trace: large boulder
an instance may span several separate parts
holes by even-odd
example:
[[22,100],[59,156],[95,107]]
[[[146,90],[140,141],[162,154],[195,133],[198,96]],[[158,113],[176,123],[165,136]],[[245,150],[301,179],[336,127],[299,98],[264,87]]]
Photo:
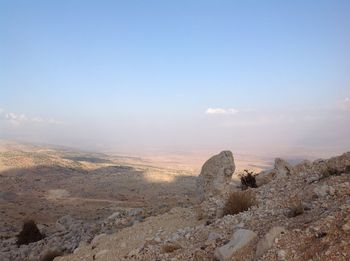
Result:
[[229,190],[230,184],[231,179],[235,169],[234,159],[231,151],[224,151],[212,157],[204,163],[200,174],[197,180],[197,192],[200,202],[204,201],[216,196],[225,194]]
[[273,169],[266,170],[259,173],[255,176],[257,186],[259,187],[270,182],[271,181],[276,177],[286,177],[292,175],[294,175],[296,172],[293,166],[286,161],[280,158],[276,158],[275,160],[274,167]]
[[214,256],[217,260],[222,261],[226,261],[231,260],[234,254],[241,249],[246,246],[253,240],[257,237],[256,233],[250,230],[243,229],[239,229],[233,234],[232,238],[227,244],[220,247],[215,250]]

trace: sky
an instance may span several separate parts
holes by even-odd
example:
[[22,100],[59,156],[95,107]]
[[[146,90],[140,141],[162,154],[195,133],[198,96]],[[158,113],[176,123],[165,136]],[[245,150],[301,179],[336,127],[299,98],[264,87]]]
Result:
[[0,0],[0,138],[64,145],[84,148],[134,153],[149,151],[185,151],[230,149],[235,152],[258,154],[301,153],[338,153],[350,150],[350,1],[210,1],[206,0],[148,1],[91,1],[87,0],[35,1]]

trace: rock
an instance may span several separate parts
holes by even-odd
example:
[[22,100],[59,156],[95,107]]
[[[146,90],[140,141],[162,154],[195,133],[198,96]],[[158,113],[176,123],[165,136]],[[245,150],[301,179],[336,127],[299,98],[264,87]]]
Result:
[[272,227],[264,236],[262,239],[260,239],[257,245],[256,252],[256,257],[258,257],[262,256],[265,252],[271,248],[276,238],[278,238],[279,235],[286,232],[286,231],[283,227],[275,226],[277,227]]
[[215,258],[220,261],[226,261],[231,260],[231,259],[235,252],[236,252],[244,247],[257,237],[257,234],[250,230],[243,229],[239,229],[234,233],[232,238],[229,243],[216,249],[214,255]]
[[194,254],[193,261],[210,261],[213,259],[210,259],[207,255],[207,253],[203,250],[199,249],[195,251]]
[[200,174],[197,180],[197,192],[200,202],[217,195],[220,195],[224,193],[228,190],[230,186],[230,182],[235,169],[234,159],[231,151],[224,151],[219,154],[215,155],[205,162],[203,166]]
[[208,240],[207,238],[206,243],[208,245],[212,243],[216,243],[214,242],[221,237],[220,234],[219,234],[215,232],[210,232],[208,236]]
[[276,158],[275,160],[274,169],[262,171],[255,176],[256,181],[256,185],[259,187],[268,183],[278,176],[281,177],[286,177],[290,175],[292,175],[296,172],[292,166],[287,162],[284,160],[280,158]]
[[105,249],[103,250],[102,250],[98,252],[94,255],[94,260],[107,260],[106,255],[107,257],[107,254],[111,251],[106,249]]
[[349,221],[342,226],[343,231],[347,232],[350,231],[350,221]]
[[308,160],[304,160],[298,164],[294,167],[295,172],[298,173],[304,173],[309,171],[312,167],[312,162],[311,162]]
[[348,152],[341,155],[342,156],[333,157],[328,160],[327,161],[327,166],[332,169],[336,170],[340,172],[349,172],[350,168],[350,152]]
[[130,216],[134,217],[139,216],[143,216],[145,211],[144,210],[143,208],[135,208],[131,210],[130,210],[128,214]]
[[336,190],[332,187],[327,185],[321,185],[323,186],[318,186],[314,188],[314,192],[317,196],[323,198],[321,197],[325,197],[329,194],[330,195],[334,195],[335,191]]
[[269,170],[263,171],[259,173],[255,176],[256,181],[256,185],[259,187],[268,183],[273,180],[273,179],[276,175],[276,170],[272,169],[273,170]]
[[277,253],[277,257],[279,261],[287,260],[286,259],[286,252],[283,250],[279,250]]
[[284,160],[280,158],[276,158],[275,160],[274,169],[276,171],[276,175],[280,177],[286,177],[294,174],[294,169],[289,163]]
[[114,212],[114,213],[110,215],[107,219],[109,220],[113,220],[117,218],[120,218],[121,217],[121,213],[119,212]]
[[138,255],[139,251],[139,249],[134,249],[132,250],[128,253],[128,257],[133,257]]
[[72,225],[73,225],[75,221],[70,215],[67,215],[62,217],[56,221],[56,228],[60,230],[69,230]]

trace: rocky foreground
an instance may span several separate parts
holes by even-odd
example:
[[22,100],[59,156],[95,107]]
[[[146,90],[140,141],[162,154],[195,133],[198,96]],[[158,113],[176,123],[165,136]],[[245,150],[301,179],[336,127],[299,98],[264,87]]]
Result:
[[[256,187],[245,190],[256,198],[256,203],[246,211],[233,215],[224,215],[225,203],[232,192],[242,190],[238,177],[234,174],[235,168],[232,152],[226,151],[214,156],[205,163],[197,180],[198,204],[186,207],[177,207],[162,215],[143,218],[142,213],[116,213],[108,218],[109,229],[92,238],[88,230],[85,235],[83,223],[80,228],[74,221],[61,220],[63,233],[67,233],[67,237],[83,234],[71,246],[72,254],[55,258],[55,261],[78,260],[230,260],[350,260],[350,152],[327,160],[305,161],[293,167],[282,159],[276,159],[274,168],[260,173],[255,176]],[[43,256],[45,251],[64,248],[64,242],[50,242],[44,251],[40,248],[41,253],[32,254],[29,259],[36,260]],[[7,254],[14,250],[14,242],[8,241],[2,243],[2,248],[7,247]],[[32,249],[43,243],[45,239],[22,247],[24,249]],[[13,260],[2,254],[0,260]],[[108,234],[120,224],[116,233]],[[122,223],[132,220],[130,224]],[[20,257],[26,257],[23,252]]]

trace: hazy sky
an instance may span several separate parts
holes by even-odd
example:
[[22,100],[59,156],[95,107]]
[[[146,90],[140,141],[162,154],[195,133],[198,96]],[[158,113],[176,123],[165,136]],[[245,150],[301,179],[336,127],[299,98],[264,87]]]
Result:
[[263,153],[297,151],[323,151],[337,152],[350,149],[350,1],[193,1],[189,0],[163,1],[63,1],[28,1],[0,0],[0,137],[121,151],[173,150],[228,149],[240,152]]

